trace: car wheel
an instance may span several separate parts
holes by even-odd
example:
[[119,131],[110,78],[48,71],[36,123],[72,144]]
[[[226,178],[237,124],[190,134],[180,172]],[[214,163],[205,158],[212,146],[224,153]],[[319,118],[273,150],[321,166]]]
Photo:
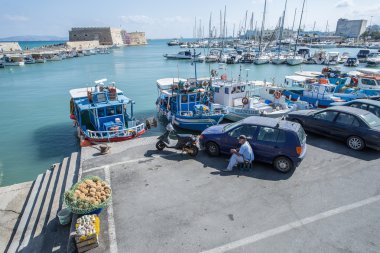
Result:
[[214,142],[208,142],[206,145],[206,150],[209,155],[214,156],[218,156],[220,152],[218,144],[217,144]]
[[158,141],[156,144],[156,149],[160,151],[161,151],[165,148],[165,144],[161,141]]
[[290,171],[293,167],[293,163],[289,158],[282,156],[281,157],[277,157],[274,161],[274,165],[275,169],[283,173],[286,173]]
[[347,140],[347,146],[352,149],[355,150],[363,150],[365,148],[365,144],[363,139],[357,136],[350,136]]

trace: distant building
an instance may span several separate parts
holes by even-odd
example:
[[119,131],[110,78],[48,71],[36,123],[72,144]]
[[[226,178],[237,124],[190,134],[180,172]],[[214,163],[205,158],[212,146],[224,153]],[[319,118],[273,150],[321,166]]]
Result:
[[[269,30],[263,30],[263,39],[270,39],[273,35],[274,37],[272,38],[277,39],[279,36],[279,29],[275,30],[271,30],[267,29]],[[260,37],[261,33],[260,31],[250,30],[248,30],[245,35],[240,36],[243,38],[247,38],[252,39],[256,37],[256,32],[258,38]],[[295,32],[289,29],[285,29],[283,30],[282,39],[292,38],[293,36],[294,38]],[[275,35],[272,34],[275,32]]]
[[83,27],[79,28],[72,28],[69,32],[69,41],[91,41],[98,40],[100,45],[120,45],[124,44],[122,36],[122,32],[123,30],[118,28],[104,27]]
[[146,45],[147,43],[146,37],[145,36],[145,32],[131,32],[129,33],[124,33],[124,35],[123,39],[125,44],[130,45]]
[[337,25],[335,35],[340,36],[342,36],[348,38],[358,38],[361,34],[365,32],[367,23],[367,20],[354,20],[342,19],[342,18],[337,21]]

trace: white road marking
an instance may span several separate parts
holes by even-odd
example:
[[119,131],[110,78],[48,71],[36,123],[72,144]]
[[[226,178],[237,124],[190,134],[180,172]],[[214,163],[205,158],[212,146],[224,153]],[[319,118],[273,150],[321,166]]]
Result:
[[251,244],[264,239],[286,232],[293,229],[298,228],[311,223],[339,214],[361,207],[367,205],[371,204],[380,200],[380,195],[376,195],[367,199],[343,206],[324,212],[320,213],[316,215],[299,220],[280,226],[276,228],[272,229],[259,233],[253,235],[221,246],[216,248],[201,252],[202,253],[217,253],[226,252],[246,245]]
[[[118,250],[116,236],[115,224],[113,212],[113,203],[112,199],[111,199],[109,207],[107,208],[108,224],[108,230],[110,246],[110,252],[113,253],[118,253]],[[112,189],[111,183],[110,172],[110,171],[109,167],[105,165],[104,170],[105,175],[105,179],[109,184]]]
[[82,174],[83,173],[86,173],[95,171],[99,170],[103,170],[103,169],[119,165],[121,165],[129,163],[139,162],[143,162],[148,161],[153,159],[151,158],[158,158],[172,156],[180,154],[181,153],[175,153],[173,154],[165,155],[161,155],[155,154],[151,155],[151,157],[142,158],[119,162],[113,163],[106,165],[101,166],[92,168],[87,170],[83,170]]

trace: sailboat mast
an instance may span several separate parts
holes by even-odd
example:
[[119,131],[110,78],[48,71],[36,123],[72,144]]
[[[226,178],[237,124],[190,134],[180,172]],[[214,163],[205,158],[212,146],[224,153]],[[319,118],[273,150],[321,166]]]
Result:
[[285,5],[282,18],[280,32],[279,36],[279,40],[278,55],[280,54],[281,45],[282,41],[283,32],[284,24],[285,17],[287,4],[287,0],[285,1]]
[[302,21],[303,14],[305,2],[305,0],[303,2],[301,14],[300,18],[299,27],[298,26],[296,41],[294,51],[294,57],[296,54],[296,50],[298,42],[300,30]]
[[259,55],[261,55],[261,49],[262,39],[263,33],[265,22],[266,9],[266,5],[267,1],[265,0],[264,7],[263,17],[261,31],[260,35],[259,48]]

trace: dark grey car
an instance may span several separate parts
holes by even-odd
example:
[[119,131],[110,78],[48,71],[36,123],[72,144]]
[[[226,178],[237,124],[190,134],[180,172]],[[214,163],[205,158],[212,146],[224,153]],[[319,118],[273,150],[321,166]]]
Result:
[[366,146],[380,151],[380,118],[368,111],[352,107],[342,106],[335,106],[322,110],[302,110],[289,113],[287,119],[301,124],[305,130],[340,140],[345,141],[348,147],[355,150],[363,150]]
[[380,118],[380,101],[373,100],[367,99],[358,99],[354,100],[346,102],[339,102],[331,103],[330,106],[340,105],[343,106],[348,106],[357,108],[361,109],[366,110],[374,114],[378,117]]

